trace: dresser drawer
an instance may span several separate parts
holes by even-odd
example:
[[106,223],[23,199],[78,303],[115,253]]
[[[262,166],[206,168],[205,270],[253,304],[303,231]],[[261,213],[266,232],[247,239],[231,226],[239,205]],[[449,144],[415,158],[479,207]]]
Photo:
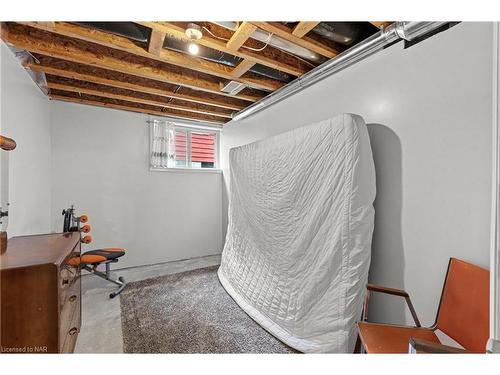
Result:
[[77,311],[79,312],[81,308],[80,280],[75,281],[70,287],[66,289],[61,298],[60,307],[59,326],[60,324],[60,338],[62,338],[61,334],[63,334],[72,322],[73,317]]
[[69,300],[72,295],[76,294],[80,297],[80,275],[81,277],[80,269],[78,268],[63,267],[60,271],[59,276],[59,300],[61,306],[65,304]]
[[72,351],[75,343],[71,341],[76,339],[77,333],[79,332],[81,323],[81,305],[80,282],[79,278],[71,287],[67,289],[66,298],[64,302],[61,306],[59,325],[59,338],[60,352],[66,353]]
[[60,353],[73,353],[76,342],[77,337],[80,329],[80,309],[76,310],[70,325],[65,331],[61,331],[60,348]]
[[59,347],[61,352],[69,352],[68,349],[72,348],[71,340],[75,339],[80,328],[81,302],[81,280],[80,276],[81,270],[78,262],[73,262],[80,254],[78,245],[75,248],[62,263],[59,270]]
[[58,282],[59,284],[59,299],[61,308],[65,304],[71,299],[74,299],[73,295],[80,297],[80,281],[81,269],[79,263],[75,261],[80,255],[79,246],[76,246],[70,254],[65,259],[61,264],[59,270]]

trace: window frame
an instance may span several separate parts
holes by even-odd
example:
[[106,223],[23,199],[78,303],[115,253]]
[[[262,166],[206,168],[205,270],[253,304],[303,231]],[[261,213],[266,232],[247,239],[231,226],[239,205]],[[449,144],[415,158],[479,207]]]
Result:
[[[211,173],[220,173],[223,171],[220,167],[220,129],[208,127],[209,126],[201,126],[182,124],[175,121],[154,119],[147,122],[151,125],[156,121],[169,121],[173,123],[175,131],[180,130],[186,132],[187,141],[186,150],[186,164],[190,166],[159,168],[161,167],[155,167],[151,165],[151,154],[153,147],[153,126],[149,126],[149,151],[148,162],[150,171],[155,172],[178,172]],[[192,146],[192,140],[191,135],[192,133],[207,134],[215,134],[215,153],[214,151],[215,162],[213,168],[200,168],[191,166],[192,160],[191,152]]]

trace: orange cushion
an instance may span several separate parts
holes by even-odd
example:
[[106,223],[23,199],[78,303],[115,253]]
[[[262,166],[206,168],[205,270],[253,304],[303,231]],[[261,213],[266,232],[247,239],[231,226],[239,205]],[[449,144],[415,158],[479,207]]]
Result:
[[81,263],[88,264],[98,263],[106,261],[107,259],[106,257],[99,255],[84,255],[82,256],[81,257]]
[[107,259],[106,257],[99,255],[84,255],[82,256],[73,258],[67,262],[72,266],[77,266],[81,263],[82,264],[89,264],[100,263],[106,261]]
[[358,322],[358,330],[362,344],[367,353],[408,353],[409,345],[409,339],[413,337],[426,340],[437,343],[440,343],[439,339],[431,329],[380,324],[363,322]]
[[103,248],[99,250],[110,252],[125,252],[125,249],[121,248]]
[[[68,261],[69,265],[76,267],[81,264],[91,264],[100,263],[108,260],[108,259],[114,259],[123,256],[126,250],[122,248],[104,248],[102,249],[94,250],[83,254],[82,256],[73,258]],[[106,256],[106,253],[123,253],[121,254],[114,254],[114,256]]]
[[74,267],[78,267],[80,264],[80,258],[79,256],[77,257],[72,258],[67,262],[70,266]]

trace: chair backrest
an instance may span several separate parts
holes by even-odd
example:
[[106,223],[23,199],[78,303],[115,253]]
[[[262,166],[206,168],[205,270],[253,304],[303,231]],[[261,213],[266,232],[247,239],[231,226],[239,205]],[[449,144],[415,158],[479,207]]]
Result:
[[467,350],[478,353],[484,353],[489,335],[489,271],[477,266],[455,258],[451,258],[449,264],[436,321],[438,328],[459,343]]

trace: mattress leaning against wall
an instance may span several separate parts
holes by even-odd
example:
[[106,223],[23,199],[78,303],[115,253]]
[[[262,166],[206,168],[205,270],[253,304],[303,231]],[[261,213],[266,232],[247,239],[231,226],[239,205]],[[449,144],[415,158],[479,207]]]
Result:
[[364,120],[358,115],[344,114],[324,121],[230,150],[230,194],[228,231],[218,274],[222,285],[245,312],[272,334],[290,346],[302,352],[352,352],[357,337],[355,323],[360,317],[370,261],[371,243],[374,222],[375,172],[369,138]]

